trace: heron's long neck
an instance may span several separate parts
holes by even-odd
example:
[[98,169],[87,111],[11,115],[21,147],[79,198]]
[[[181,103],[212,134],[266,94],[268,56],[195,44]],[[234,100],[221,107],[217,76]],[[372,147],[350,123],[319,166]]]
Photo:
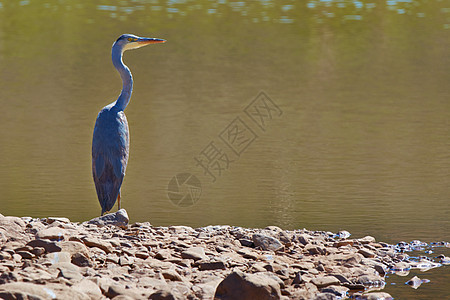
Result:
[[123,63],[122,58],[123,50],[115,44],[112,49],[112,60],[113,64],[117,70],[120,74],[123,83],[123,87],[120,95],[116,102],[115,106],[120,110],[124,110],[128,104],[130,100],[132,92],[133,82],[132,75],[128,67]]

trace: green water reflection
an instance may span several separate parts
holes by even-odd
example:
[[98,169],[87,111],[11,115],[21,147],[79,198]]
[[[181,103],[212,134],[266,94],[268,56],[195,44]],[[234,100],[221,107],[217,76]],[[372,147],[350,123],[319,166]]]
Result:
[[[131,155],[122,191],[123,203],[133,221],[149,221],[156,225],[181,224],[193,226],[224,224],[259,227],[272,224],[284,227],[337,231],[345,228],[356,236],[373,235],[379,240],[392,241],[419,239],[426,241],[450,240],[449,204],[450,68],[450,7],[446,1],[251,1],[247,2],[225,1],[31,1],[0,1],[0,101],[3,113],[0,123],[0,213],[8,215],[65,216],[77,222],[99,215],[100,210],[92,180],[90,150],[94,122],[99,110],[118,96],[122,84],[110,61],[110,46],[119,35],[126,32],[168,39],[167,43],[125,53],[125,61],[133,72],[135,83],[133,97],[126,111],[131,131]],[[258,135],[255,141],[213,182],[194,159],[213,140],[226,151],[219,134],[238,116]],[[193,207],[177,207],[167,198],[167,186],[172,177],[181,172],[193,173],[202,182],[202,195]],[[272,120],[263,131],[245,114],[244,109],[263,89],[284,113]]]

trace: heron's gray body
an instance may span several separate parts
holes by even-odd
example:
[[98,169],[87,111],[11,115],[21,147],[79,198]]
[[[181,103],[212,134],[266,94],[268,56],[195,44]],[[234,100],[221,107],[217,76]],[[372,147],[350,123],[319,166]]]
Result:
[[102,209],[102,214],[112,209],[120,192],[120,189],[125,173],[129,155],[129,132],[128,123],[124,112],[118,109],[113,103],[103,108],[98,115],[94,129],[92,149],[92,168],[94,181],[98,196]]
[[133,81],[131,73],[128,67],[123,63],[122,58],[123,52],[130,49],[136,49],[149,44],[160,43],[166,42],[162,39],[150,38],[144,38],[129,34],[124,34],[118,38],[113,45],[111,54],[113,64],[121,76],[123,87],[120,95],[116,101],[104,107],[99,113],[94,128],[92,148],[92,167],[93,177],[98,197],[102,210],[101,214],[110,211],[118,198],[120,210],[120,192],[127,165],[129,154],[129,130],[127,120],[123,111],[127,106],[130,100],[133,86]]

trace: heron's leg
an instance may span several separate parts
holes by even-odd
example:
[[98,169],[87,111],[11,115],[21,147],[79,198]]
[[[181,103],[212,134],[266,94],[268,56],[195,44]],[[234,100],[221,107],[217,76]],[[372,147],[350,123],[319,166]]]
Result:
[[119,191],[118,198],[118,210],[122,209],[121,208],[120,201],[121,196]]

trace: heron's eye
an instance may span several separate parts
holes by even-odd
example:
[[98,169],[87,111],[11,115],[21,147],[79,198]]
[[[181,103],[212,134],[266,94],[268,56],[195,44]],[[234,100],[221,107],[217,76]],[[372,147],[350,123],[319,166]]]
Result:
[[128,38],[129,43],[130,42],[134,42],[138,40],[135,38]]

